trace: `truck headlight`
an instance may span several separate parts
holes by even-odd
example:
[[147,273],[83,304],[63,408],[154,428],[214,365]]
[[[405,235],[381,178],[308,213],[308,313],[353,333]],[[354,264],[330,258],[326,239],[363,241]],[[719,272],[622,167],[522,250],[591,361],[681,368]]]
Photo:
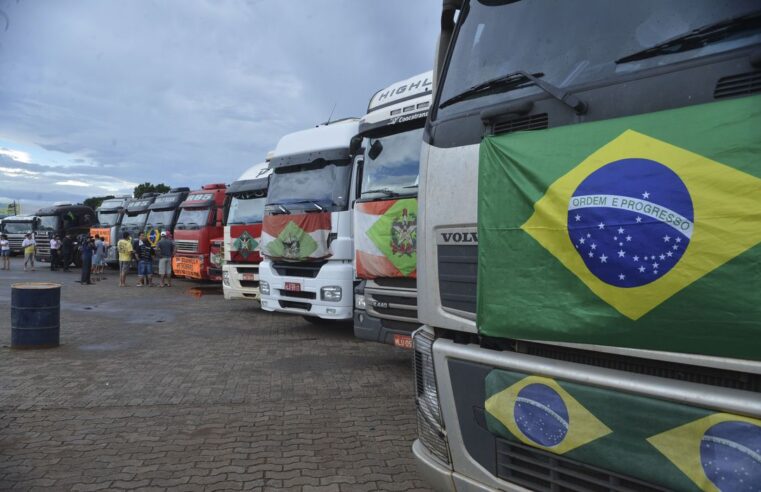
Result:
[[432,352],[433,337],[427,330],[420,328],[413,333],[414,364],[418,431],[418,437],[428,450],[446,464],[450,464],[448,442],[442,420]]
[[328,286],[320,288],[321,297],[322,301],[337,302],[341,301],[342,297],[342,288],[339,286]]
[[263,280],[260,280],[259,287],[261,296],[262,295],[270,295],[270,287],[268,282]]
[[224,285],[229,287],[230,285],[230,278],[229,271],[225,270],[224,269],[222,273],[223,277],[223,283]]
[[362,294],[355,294],[355,309],[362,310],[366,310],[366,305],[365,296]]

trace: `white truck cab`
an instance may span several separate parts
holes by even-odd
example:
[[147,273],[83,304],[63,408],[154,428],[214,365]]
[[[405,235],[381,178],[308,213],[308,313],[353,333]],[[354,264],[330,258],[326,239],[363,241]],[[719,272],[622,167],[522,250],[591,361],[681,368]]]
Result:
[[261,258],[259,247],[261,240],[262,223],[270,173],[269,154],[266,161],[254,165],[248,169],[234,182],[227,189],[228,198],[225,213],[224,239],[223,290],[225,299],[259,299],[259,265]]
[[262,239],[260,247],[263,259],[259,269],[262,310],[300,314],[310,321],[318,319],[345,320],[353,319],[353,306],[354,272],[353,268],[354,248],[352,225],[352,202],[356,194],[355,163],[350,153],[350,142],[358,131],[358,118],[348,118],[290,134],[281,138],[271,158],[270,166],[272,170],[263,221]]

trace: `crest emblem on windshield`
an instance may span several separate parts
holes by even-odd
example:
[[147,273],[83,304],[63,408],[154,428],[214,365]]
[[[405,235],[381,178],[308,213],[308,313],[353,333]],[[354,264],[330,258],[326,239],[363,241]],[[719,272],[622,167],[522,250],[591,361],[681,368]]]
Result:
[[296,236],[292,234],[288,234],[282,238],[283,248],[283,255],[285,258],[296,259],[300,259],[300,242]]
[[400,216],[395,217],[391,225],[391,249],[393,254],[411,256],[415,254],[416,250],[416,215],[404,208]]

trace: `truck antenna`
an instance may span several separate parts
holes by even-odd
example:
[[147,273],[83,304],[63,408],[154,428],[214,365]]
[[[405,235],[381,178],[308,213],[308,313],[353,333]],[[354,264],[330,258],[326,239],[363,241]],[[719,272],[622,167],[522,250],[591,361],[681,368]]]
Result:
[[327,124],[331,124],[330,123],[332,116],[334,113],[337,103],[338,102],[334,103],[333,107],[330,113],[329,117],[327,121]]

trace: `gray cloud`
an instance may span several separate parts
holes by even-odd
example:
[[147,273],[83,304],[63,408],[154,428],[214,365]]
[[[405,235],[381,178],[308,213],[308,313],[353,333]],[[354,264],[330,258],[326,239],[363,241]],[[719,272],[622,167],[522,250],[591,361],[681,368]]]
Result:
[[0,0],[0,8],[9,16],[9,29],[0,32],[0,137],[71,155],[74,163],[95,165],[67,167],[67,172],[118,177],[126,182],[161,181],[176,185],[197,186],[206,182],[231,182],[250,164],[260,161],[283,134],[325,121],[335,103],[335,117],[362,114],[372,93],[383,86],[431,68],[436,34],[439,0],[354,0],[230,1],[192,0],[154,1],[48,0],[12,2]]

